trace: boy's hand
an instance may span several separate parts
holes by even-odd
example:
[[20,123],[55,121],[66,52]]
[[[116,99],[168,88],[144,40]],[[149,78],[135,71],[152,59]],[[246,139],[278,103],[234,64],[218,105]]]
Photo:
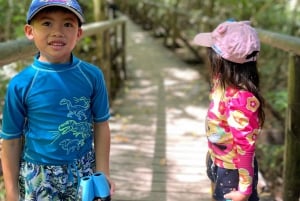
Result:
[[116,187],[115,183],[112,181],[113,180],[108,177],[106,177],[109,183],[110,189],[110,195],[112,196],[114,194]]
[[229,193],[224,195],[224,198],[229,199],[233,201],[248,201],[249,195],[246,195],[239,192],[239,191],[234,190]]

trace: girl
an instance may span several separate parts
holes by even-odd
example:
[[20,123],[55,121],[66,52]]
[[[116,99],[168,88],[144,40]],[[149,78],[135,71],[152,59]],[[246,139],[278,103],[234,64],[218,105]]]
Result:
[[212,33],[200,33],[194,39],[195,44],[208,47],[208,56],[211,68],[211,73],[212,89],[210,94],[211,102],[208,110],[206,131],[208,142],[207,172],[208,176],[212,182],[213,192],[213,198],[218,201],[224,201],[227,199],[234,201],[255,201],[259,200],[256,189],[258,177],[258,169],[255,157],[255,142],[264,122],[263,99],[259,91],[259,79],[257,67],[257,55],[260,50],[260,43],[255,29],[251,27],[248,21],[237,22],[229,21],[220,24]]

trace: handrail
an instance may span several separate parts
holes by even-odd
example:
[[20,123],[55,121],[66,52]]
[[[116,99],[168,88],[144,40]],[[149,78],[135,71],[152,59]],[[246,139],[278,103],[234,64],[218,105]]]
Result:
[[[259,35],[260,39],[262,43],[279,49],[287,52],[291,52],[297,54],[295,55],[300,55],[300,38],[298,37],[293,36],[285,34],[276,33],[271,31],[266,30],[257,28],[258,29],[256,29]],[[193,24],[192,22],[191,26],[197,24],[203,24],[205,23],[209,25],[214,25],[212,24],[216,23],[211,20],[207,20],[206,18],[195,18],[191,13],[187,12],[183,12],[182,10],[175,8],[166,6],[165,4],[159,3],[154,3],[150,1],[144,0],[138,2],[145,5],[146,5],[150,8],[157,9],[162,9],[173,14],[173,16],[180,16],[185,18],[188,24],[189,23],[190,24],[189,20],[193,18]],[[150,16],[146,16],[148,17],[143,17],[146,21],[142,23],[144,24],[151,21],[152,20]],[[175,23],[172,28],[174,31],[169,33],[174,33],[177,25],[175,21]],[[159,23],[163,23],[163,19],[159,19]],[[155,18],[155,16],[152,17]],[[144,14],[146,13],[141,13]]]
[[91,23],[84,25],[83,26],[83,37],[85,37],[95,35],[101,31],[104,31],[108,29],[119,25],[124,23],[127,20],[126,17],[122,16],[122,17],[112,20],[97,22]]
[[36,53],[36,49],[33,43],[26,38],[22,38],[20,39],[14,40],[0,43],[0,66],[11,63],[15,61],[25,59],[34,54],[35,51]]
[[[35,54],[37,50],[32,42],[28,40],[28,39],[24,37],[19,39],[0,43],[0,66],[14,62],[20,60],[25,59]],[[121,24],[125,23],[126,19],[125,17],[120,17],[120,18],[112,20],[100,22],[96,22],[84,25],[83,26],[83,37],[91,36],[103,31],[107,30],[107,29],[115,27]]]
[[262,43],[279,49],[287,52],[291,52],[297,54],[295,55],[300,55],[300,38],[297,37],[284,34],[277,33],[257,28],[256,30],[257,30],[259,37]]

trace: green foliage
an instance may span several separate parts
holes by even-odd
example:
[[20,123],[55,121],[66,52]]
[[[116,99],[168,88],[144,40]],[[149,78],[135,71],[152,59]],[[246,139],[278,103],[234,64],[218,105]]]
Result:
[[4,177],[0,176],[0,201],[4,201],[5,199],[4,185],[3,178]]
[[87,52],[89,52],[91,49],[93,45],[93,39],[90,37],[86,37],[84,38],[80,41],[81,45],[81,47],[82,51]]
[[[0,18],[2,23],[0,27],[0,30],[2,34],[0,34],[0,41],[4,41],[9,39],[13,39],[24,36],[23,27],[26,21],[26,19],[27,9],[30,2],[30,0],[17,1],[15,0],[0,0]],[[9,32],[9,35],[4,34]]]
[[[283,160],[284,152],[284,146],[279,145],[263,144],[258,144],[257,147],[257,153],[256,155],[258,160],[260,171],[261,169],[265,177],[266,178],[271,179],[271,178],[275,180],[279,175],[282,175],[283,170],[284,158]],[[276,182],[273,182],[273,185],[276,185]]]
[[79,0],[79,2],[83,11],[85,17],[86,23],[92,22],[93,20],[93,2],[91,1]]
[[260,81],[260,86],[265,98],[267,102],[271,104],[276,111],[280,114],[282,114],[282,118],[284,118],[286,107],[287,109],[287,96],[288,98],[287,89],[288,63],[288,53],[282,51],[276,50],[271,47],[263,45],[261,50],[259,63]]
[[288,97],[287,92],[286,90],[280,90],[282,91],[273,92],[275,91],[270,92],[265,95],[265,99],[272,104],[275,109],[276,107],[276,109],[279,113],[284,114],[287,108],[287,101]]
[[14,74],[22,69],[27,65],[26,61],[19,61],[21,62],[16,62],[12,64],[0,68],[0,116],[2,116],[2,110],[4,102],[4,99],[8,82],[9,82],[9,80]]
[[[6,88],[8,80],[8,78],[2,75],[0,77],[0,107],[2,108],[3,104],[3,100],[5,95]],[[0,115],[2,110],[1,108],[0,111]]]
[[[183,0],[148,0],[152,2],[163,3],[169,6],[183,9],[193,14],[193,18],[207,19],[207,21],[211,21],[213,28],[217,24],[229,18],[233,18],[237,20],[251,20],[253,26],[275,32],[291,34],[296,36],[300,36],[300,7],[296,5],[292,5],[290,0],[225,0],[191,0],[187,1]],[[276,111],[284,116],[287,105],[287,79],[288,57],[287,53],[280,51],[268,46],[263,46],[260,54],[259,67],[261,82],[261,90],[266,100],[273,106]],[[0,0],[0,18],[2,23],[0,26],[0,41],[4,41],[24,36],[23,29],[25,22],[28,6],[32,0],[24,0],[20,1],[14,0]],[[258,145],[258,156],[260,163],[260,167],[268,178],[275,178],[282,173],[283,159],[283,146],[277,145],[265,145]],[[94,49],[94,44],[91,38],[85,38],[79,43],[80,47],[77,47],[78,52],[90,57],[87,53]],[[93,21],[93,2],[89,1],[79,0],[85,14],[86,22],[88,23]],[[0,99],[2,104],[7,81],[4,76],[0,76]],[[195,27],[182,27],[187,32],[193,34],[197,31]],[[270,122],[267,126],[278,128],[278,122]],[[141,0],[131,0],[127,2],[141,3]],[[8,37],[5,33],[10,33]],[[282,130],[284,126],[280,126]],[[0,201],[1,199],[1,191],[0,193]],[[282,121],[280,125],[284,124]]]

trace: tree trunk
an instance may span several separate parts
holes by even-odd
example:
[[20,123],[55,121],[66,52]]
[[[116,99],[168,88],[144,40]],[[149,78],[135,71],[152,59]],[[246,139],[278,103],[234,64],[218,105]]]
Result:
[[[286,122],[287,122],[286,127],[285,137],[284,170],[283,175],[284,179],[283,196],[283,200],[288,201],[299,201],[300,195],[300,177],[299,179],[300,171],[300,154],[299,150],[300,144],[300,125],[299,127],[300,117],[299,109],[300,103],[300,80],[299,82],[300,70],[299,68],[300,64],[300,55],[296,56],[290,56],[289,64],[288,87],[288,104]],[[294,34],[296,30],[297,10],[299,0],[296,0],[292,13],[290,21],[290,33]]]
[[283,201],[299,201],[300,195],[300,181],[299,177],[300,173],[300,154],[299,150],[300,144],[300,124],[299,126],[300,118],[299,108],[300,104],[300,80],[298,79],[300,75],[300,56],[291,56],[289,63],[289,73],[288,90],[289,98],[288,96],[287,120],[285,138],[284,168],[284,189]]

